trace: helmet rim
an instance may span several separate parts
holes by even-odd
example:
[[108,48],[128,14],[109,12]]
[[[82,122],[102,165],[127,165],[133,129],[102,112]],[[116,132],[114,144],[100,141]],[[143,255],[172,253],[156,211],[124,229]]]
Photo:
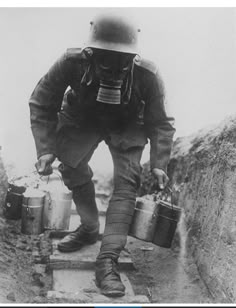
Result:
[[93,41],[95,42],[90,43],[92,42],[85,43],[83,49],[90,48],[94,48],[102,50],[113,51],[119,52],[121,53],[136,54],[134,55],[139,54],[139,51],[137,47],[135,46],[128,46],[125,44],[101,41]]

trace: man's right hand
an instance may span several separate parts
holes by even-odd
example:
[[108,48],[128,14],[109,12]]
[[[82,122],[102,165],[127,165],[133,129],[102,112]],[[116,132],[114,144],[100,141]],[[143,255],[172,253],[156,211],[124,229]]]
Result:
[[41,175],[45,175],[43,176],[50,175],[52,172],[52,166],[51,166],[54,161],[56,157],[54,154],[44,154],[46,155],[42,155],[38,160],[35,165],[36,168],[38,173]]

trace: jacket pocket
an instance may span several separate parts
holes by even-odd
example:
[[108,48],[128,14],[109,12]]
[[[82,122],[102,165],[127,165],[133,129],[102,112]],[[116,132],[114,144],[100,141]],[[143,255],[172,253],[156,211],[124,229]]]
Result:
[[144,127],[136,124],[132,124],[134,125],[131,125],[126,129],[120,133],[111,133],[110,136],[109,142],[106,143],[110,144],[109,143],[113,146],[117,148],[119,148],[123,150],[126,150],[133,147],[144,147],[147,142],[148,142]]

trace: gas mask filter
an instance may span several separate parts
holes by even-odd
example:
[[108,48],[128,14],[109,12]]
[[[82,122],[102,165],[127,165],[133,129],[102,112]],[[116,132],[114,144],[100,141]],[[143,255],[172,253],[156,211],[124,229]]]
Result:
[[120,104],[121,102],[121,91],[122,81],[113,81],[111,82],[103,80],[100,80],[100,85],[97,96],[97,101],[100,102],[110,104]]

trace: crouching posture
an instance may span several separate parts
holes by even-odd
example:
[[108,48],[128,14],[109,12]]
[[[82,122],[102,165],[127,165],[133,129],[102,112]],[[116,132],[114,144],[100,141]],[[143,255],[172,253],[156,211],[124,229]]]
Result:
[[61,240],[57,248],[63,252],[70,252],[78,250],[86,245],[95,243],[98,239],[99,229],[98,211],[95,200],[95,191],[92,179],[93,173],[88,163],[100,141],[105,141],[110,151],[114,166],[114,187],[106,215],[106,223],[99,253],[96,260],[96,282],[102,293],[108,296],[124,296],[125,288],[120,278],[118,266],[118,258],[126,243],[130,225],[135,206],[136,194],[139,187],[141,170],[140,161],[145,144],[150,140],[150,163],[151,171],[158,181],[160,188],[164,188],[168,180],[166,169],[170,155],[173,137],[175,130],[172,125],[173,118],[167,116],[164,104],[164,95],[163,86],[155,65],[151,62],[141,58],[137,51],[138,29],[127,20],[121,17],[106,15],[96,17],[91,23],[90,36],[85,47],[81,49],[77,48],[68,49],[54,64],[40,81],[31,95],[30,102],[31,126],[36,145],[38,161],[35,166],[40,174],[45,175],[50,174],[53,161],[57,157],[61,163],[59,167],[64,183],[73,193],[73,199],[82,224],[74,231]]

